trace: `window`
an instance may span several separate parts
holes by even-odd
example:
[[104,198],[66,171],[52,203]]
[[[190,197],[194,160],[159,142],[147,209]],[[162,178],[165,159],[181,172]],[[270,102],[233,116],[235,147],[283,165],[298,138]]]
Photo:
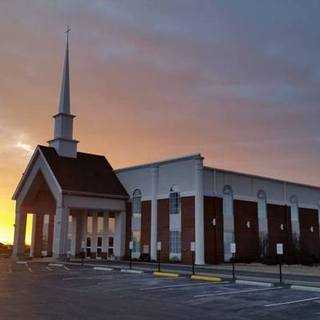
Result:
[[140,253],[140,246],[141,232],[139,231],[133,231],[132,234],[133,247],[132,252],[135,253]]
[[88,214],[87,219],[87,233],[90,233],[91,234],[93,230],[93,220],[92,216],[89,216]]
[[181,252],[181,232],[179,231],[170,231],[170,252],[171,254],[175,254],[179,255]]
[[133,252],[135,258],[139,258],[140,257],[141,245],[141,199],[142,195],[140,190],[136,189],[133,193],[132,206],[132,222],[131,220],[132,236],[133,245],[132,254]]
[[111,217],[109,217],[108,220],[108,234],[114,234],[115,232],[115,218]]
[[97,240],[97,247],[102,247],[102,237],[98,237]]
[[98,234],[102,234],[103,232],[103,216],[98,216],[97,219],[97,232]]
[[170,193],[169,204],[169,210],[170,214],[179,214],[180,212],[180,196],[178,192],[172,192]]
[[140,214],[141,212],[141,199],[142,195],[140,190],[138,189],[136,189],[133,193],[132,210],[133,214],[134,213]]

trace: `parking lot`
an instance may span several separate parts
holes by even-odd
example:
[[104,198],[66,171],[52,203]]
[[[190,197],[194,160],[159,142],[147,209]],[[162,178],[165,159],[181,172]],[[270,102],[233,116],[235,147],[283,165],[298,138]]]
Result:
[[107,271],[95,270],[91,267],[71,266],[54,266],[43,263],[31,263],[19,264],[5,259],[0,261],[0,319],[152,319],[281,319],[320,319],[320,293],[295,290],[281,287],[266,287],[241,285],[223,281],[219,283],[198,282],[183,277],[175,278],[158,278],[150,273],[136,274],[123,273],[118,270]]

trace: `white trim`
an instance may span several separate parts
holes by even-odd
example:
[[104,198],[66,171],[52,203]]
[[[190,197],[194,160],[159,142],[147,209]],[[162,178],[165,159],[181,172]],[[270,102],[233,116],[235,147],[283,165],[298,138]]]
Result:
[[114,171],[116,174],[122,172],[132,170],[139,169],[156,166],[166,165],[166,164],[175,162],[184,161],[195,159],[203,159],[202,155],[199,153],[194,153],[196,154],[187,155],[175,158],[171,158],[155,162],[147,163],[139,165],[121,168],[114,170]]

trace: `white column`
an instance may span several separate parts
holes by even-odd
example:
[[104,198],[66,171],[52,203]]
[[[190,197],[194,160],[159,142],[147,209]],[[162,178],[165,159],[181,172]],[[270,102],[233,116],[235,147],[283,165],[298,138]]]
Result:
[[104,215],[103,222],[103,234],[102,251],[103,253],[107,253],[108,251],[108,220],[109,214],[107,211]]
[[25,248],[25,240],[26,224],[26,220],[27,216],[25,211],[17,205],[16,209],[15,218],[15,228],[14,239],[13,256],[17,257],[20,256],[24,256]]
[[203,197],[203,158],[198,158],[200,159],[195,160],[195,264],[201,265],[205,263],[204,258],[204,226]]
[[223,228],[224,250],[224,261],[229,261],[232,256],[231,252],[230,251],[230,244],[235,242],[234,227],[234,222],[233,201],[233,194],[232,189],[228,186],[227,185],[224,189],[223,194]]
[[152,190],[151,211],[151,227],[150,246],[150,259],[156,261],[157,259],[157,204],[158,184],[159,170],[158,166],[155,166],[151,168],[152,181]]
[[295,196],[291,196],[290,199],[290,209],[291,221],[292,233],[292,237],[293,245],[298,248],[299,248],[300,242],[300,230],[299,215],[298,198]]
[[82,215],[82,220],[83,218],[82,225],[82,232],[81,247],[81,251],[84,252],[86,251],[86,247],[87,233],[87,211],[85,210]]
[[97,212],[94,212],[92,215],[92,239],[91,250],[96,256],[97,248]]
[[260,256],[262,257],[267,255],[268,234],[268,227],[267,208],[266,195],[264,191],[260,190],[257,195],[258,201],[257,205],[258,209],[258,224],[259,232],[260,252]]
[[34,257],[35,248],[36,236],[36,222],[37,216],[38,215],[34,214],[32,216],[32,231],[31,240],[30,253],[30,257]]
[[57,258],[62,258],[66,257],[68,248],[68,233],[69,213],[70,209],[61,205],[57,205],[56,210],[55,223],[54,227],[53,252],[53,256]]
[[76,255],[76,251],[77,235],[77,220],[79,217],[75,213],[72,217],[70,229],[71,233],[71,256],[75,257],[74,256]]
[[119,259],[123,257],[125,254],[125,243],[126,223],[126,214],[125,212],[115,213],[115,225],[114,246],[114,251],[115,257]]

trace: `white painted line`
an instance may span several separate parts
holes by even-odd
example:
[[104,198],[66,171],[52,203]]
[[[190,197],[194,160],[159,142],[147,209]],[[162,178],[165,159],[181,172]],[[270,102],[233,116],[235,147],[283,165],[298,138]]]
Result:
[[51,267],[63,267],[64,265],[63,264],[55,263],[49,263],[48,266]]
[[65,266],[64,265],[64,269],[68,271],[71,269],[69,268]]
[[291,288],[292,289],[305,291],[316,292],[320,292],[320,287],[303,286],[301,286],[303,285],[292,285]]
[[47,270],[53,272],[51,271],[55,271],[54,270],[47,266],[46,268]]
[[16,261],[16,264],[21,264],[26,265],[27,263],[27,261]]
[[210,283],[192,283],[188,284],[181,284],[173,285],[161,286],[145,288],[140,289],[140,291],[157,290],[173,288],[185,287],[198,286],[212,286],[212,284]]
[[121,269],[121,272],[124,273],[130,273],[137,274],[141,274],[144,272],[141,270],[127,269]]
[[290,301],[279,303],[277,303],[265,305],[265,307],[272,307],[286,305],[298,303],[307,302],[311,301],[318,300],[320,299],[320,297],[316,297],[312,298],[298,300]]
[[113,271],[113,268],[105,267],[95,267],[92,269],[96,270],[101,271]]
[[195,295],[194,298],[203,298],[213,296],[228,295],[246,293],[251,293],[255,292],[273,290],[278,290],[283,288],[281,287],[273,287],[269,288],[261,288],[257,289],[239,290],[231,291],[219,293],[212,293],[199,295]]
[[272,287],[273,285],[272,283],[262,282],[255,281],[241,280],[236,280],[236,282],[237,284],[248,285],[260,286],[267,287]]

